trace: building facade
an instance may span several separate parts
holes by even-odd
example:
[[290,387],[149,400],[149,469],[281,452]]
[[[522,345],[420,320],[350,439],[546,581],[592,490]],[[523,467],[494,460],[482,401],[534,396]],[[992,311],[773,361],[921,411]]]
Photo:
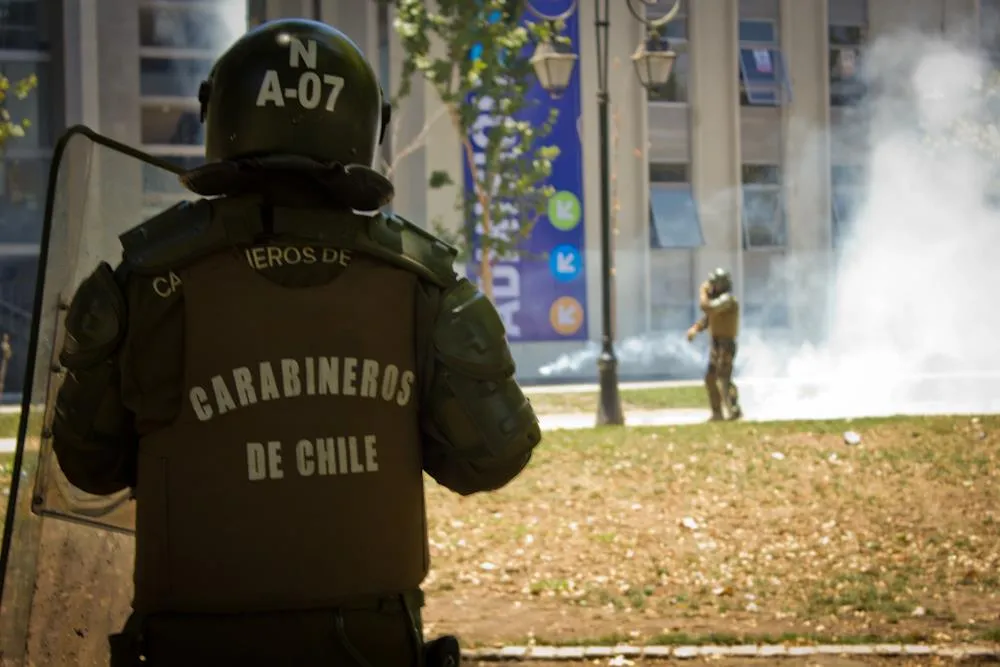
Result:
[[[695,320],[697,284],[715,265],[731,268],[750,327],[781,331],[809,326],[796,317],[796,282],[776,273],[796,257],[812,263],[832,260],[861,167],[849,141],[831,141],[831,130],[847,125],[860,89],[855,77],[861,48],[875,37],[907,25],[934,32],[965,26],[991,7],[991,0],[688,0],[667,33],[679,55],[671,82],[647,92],[634,74],[629,58],[645,32],[623,2],[614,1],[610,21],[615,322],[617,339],[681,332]],[[0,330],[11,334],[14,356],[7,371],[6,392],[18,392],[22,384],[48,167],[54,141],[65,127],[79,123],[182,165],[198,165],[204,157],[195,93],[215,57],[250,25],[277,17],[308,17],[334,24],[351,36],[376,64],[387,90],[396,90],[403,57],[391,26],[391,9],[368,0],[4,0],[0,1],[0,70],[14,81],[35,72],[40,84],[27,100],[8,104],[13,116],[33,121],[28,136],[8,142],[0,164]],[[413,220],[458,223],[454,191],[428,188],[430,174],[445,170],[461,183],[462,148],[431,88],[417,81],[398,113],[384,148],[398,190],[394,208]],[[592,341],[600,335],[598,95],[592,1],[579,3],[582,108],[578,129],[582,143],[586,302],[584,312]],[[585,343],[513,341],[521,376],[538,379],[545,364],[583,350]],[[184,196],[176,182],[150,169],[142,179],[143,215],[151,214]],[[597,373],[592,361],[580,370],[585,377]],[[670,368],[646,368],[649,373],[670,374]],[[519,298],[532,299],[530,285]]]

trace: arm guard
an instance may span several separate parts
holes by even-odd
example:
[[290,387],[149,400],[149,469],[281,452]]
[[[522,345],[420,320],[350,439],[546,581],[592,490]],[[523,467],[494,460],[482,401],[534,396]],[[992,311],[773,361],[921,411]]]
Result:
[[533,410],[514,378],[515,365],[506,340],[504,326],[492,303],[466,279],[462,279],[443,293],[442,306],[434,328],[435,371],[427,401],[427,415],[449,450],[448,456],[473,461],[506,460],[529,453],[541,440],[541,431]]
[[712,288],[710,283],[706,281],[702,283],[699,289],[699,307],[704,311],[708,308],[708,304],[712,298]]
[[65,337],[59,360],[67,373],[56,397],[53,425],[53,449],[68,480],[82,490],[97,494],[112,493],[129,485],[131,479],[130,462],[135,439],[131,418],[121,403],[116,353],[125,335],[126,303],[110,266],[103,262],[82,282],[71,302],[65,320]]

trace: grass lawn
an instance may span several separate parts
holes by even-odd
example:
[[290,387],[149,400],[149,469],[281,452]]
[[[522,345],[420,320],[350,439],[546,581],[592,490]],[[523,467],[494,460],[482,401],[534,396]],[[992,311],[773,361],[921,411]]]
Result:
[[0,413],[0,438],[15,438],[17,435],[17,430],[19,425],[20,413]]
[[[694,658],[676,658],[665,660],[661,658],[629,659],[614,658],[602,660],[597,659],[546,661],[533,660],[528,664],[532,667],[594,667],[598,665],[629,667],[665,667],[715,664],[727,667],[757,667],[768,664],[784,667],[954,667],[959,664],[965,667],[984,665],[995,666],[996,661],[990,658],[978,658],[966,657],[960,660],[948,657],[914,657],[847,655],[822,655],[792,656],[768,660],[760,658],[729,658],[719,659],[714,656]],[[477,667],[491,666],[496,663],[476,662]]]
[[0,532],[2,532],[5,520],[9,491],[13,461],[13,454],[0,452]]
[[[430,483],[429,500],[432,571],[425,584],[428,600],[425,618],[433,633],[455,631],[468,643],[519,642],[661,642],[771,640],[795,638],[848,641],[892,638],[933,641],[972,639],[1000,641],[1000,418],[921,418],[760,424],[725,423],[674,427],[550,432],[526,473],[498,494],[460,498]],[[841,434],[848,427],[863,436],[860,445],[845,445]]]
[[[549,432],[528,469],[506,489],[463,499],[427,481],[432,570],[424,585],[428,602],[423,614],[429,635],[455,631],[467,645],[505,643],[740,643],[746,641],[1000,641],[1000,417],[920,417],[839,422],[727,423],[686,426]],[[848,428],[862,435],[860,445],[846,445],[841,434]],[[0,456],[0,475],[9,475],[10,456]]]
[[[707,409],[707,399],[704,387],[700,384],[696,386],[684,386],[653,389],[622,389],[621,394],[624,410],[637,409],[702,408]],[[536,393],[526,390],[526,394],[538,414],[589,412],[596,412],[598,401],[598,392],[574,393]]]
[[[647,659],[631,659],[625,660],[612,658],[602,663],[606,665],[620,665],[624,667],[664,667],[714,664],[726,667],[758,667],[765,664],[776,664],[782,667],[952,667],[959,663],[964,667],[970,667],[974,665],[995,665],[995,661],[989,658],[965,658],[960,661],[951,658],[929,657],[887,657],[852,655],[815,655],[806,657],[782,657],[768,662],[760,658],[727,658],[720,660],[713,656],[699,658]],[[602,664],[601,659],[577,660],[542,661],[534,660],[528,663],[532,667],[591,667]],[[484,667],[495,663],[478,662],[476,667]]]

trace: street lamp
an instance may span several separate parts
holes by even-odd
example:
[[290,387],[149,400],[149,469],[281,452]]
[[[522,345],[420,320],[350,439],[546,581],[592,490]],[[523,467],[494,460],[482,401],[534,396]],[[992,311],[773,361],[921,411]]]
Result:
[[[597,418],[597,425],[624,425],[624,417],[618,385],[618,362],[614,349],[612,314],[613,310],[611,240],[609,140],[609,100],[608,87],[609,65],[608,43],[610,0],[594,0],[598,63],[598,95],[600,163],[601,231],[602,346],[598,361],[600,396]],[[638,78],[646,89],[665,84],[669,80],[676,56],[660,33],[661,29],[679,14],[681,0],[677,0],[671,10],[661,18],[650,20],[635,6],[648,7],[657,4],[655,0],[625,0],[631,14],[647,27],[647,39],[639,45],[632,57]],[[531,60],[541,86],[554,97],[561,95],[568,87],[577,57],[575,53],[559,52],[549,41],[539,44]],[[544,15],[527,0],[527,9],[544,20],[556,22],[569,18],[576,9],[580,0],[573,0],[569,8],[558,16]]]

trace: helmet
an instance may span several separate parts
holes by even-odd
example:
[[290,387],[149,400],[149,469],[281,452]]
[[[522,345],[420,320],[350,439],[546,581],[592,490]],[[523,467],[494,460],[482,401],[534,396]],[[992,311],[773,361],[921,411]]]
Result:
[[373,166],[390,117],[391,107],[385,100],[375,72],[358,46],[344,34],[329,25],[305,19],[284,19],[267,22],[246,33],[216,61],[207,79],[200,86],[201,119],[206,124],[206,155],[209,163],[275,155],[303,156],[326,164]]
[[729,272],[722,268],[716,268],[709,276],[708,282],[717,290],[721,293],[728,292],[732,287],[732,281]]

